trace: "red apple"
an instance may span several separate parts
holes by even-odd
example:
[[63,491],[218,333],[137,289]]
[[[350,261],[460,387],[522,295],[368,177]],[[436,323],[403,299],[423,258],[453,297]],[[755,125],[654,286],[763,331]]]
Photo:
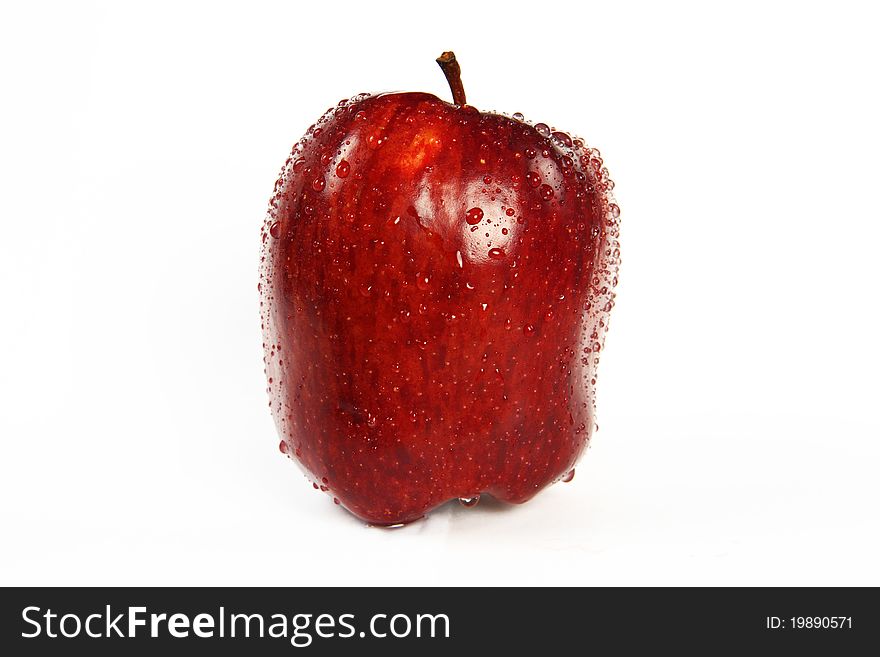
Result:
[[544,124],[477,110],[466,103],[454,54],[446,53],[438,60],[452,86],[455,105],[425,93],[361,94],[328,110],[295,147],[276,184],[264,230],[261,286],[265,360],[272,411],[282,439],[280,450],[302,465],[313,484],[357,516],[375,525],[406,524],[454,497],[472,505],[483,492],[513,503],[525,502],[550,483],[569,477],[593,433],[596,368],[613,301],[618,261],[618,209],[609,193],[613,186],[598,151]]

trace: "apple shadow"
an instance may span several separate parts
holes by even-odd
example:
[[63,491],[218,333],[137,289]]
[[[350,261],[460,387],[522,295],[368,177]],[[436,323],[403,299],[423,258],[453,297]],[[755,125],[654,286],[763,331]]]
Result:
[[444,519],[453,524],[458,524],[462,521],[473,520],[482,515],[496,516],[511,513],[515,510],[520,509],[523,505],[504,502],[487,493],[482,493],[476,506],[466,507],[457,499],[453,498],[436,507],[417,520],[401,525],[383,526],[364,523],[351,514],[347,514],[355,521],[363,524],[366,528],[394,532],[404,531],[408,533],[416,530],[420,532],[426,530],[431,523]]
[[479,503],[472,507],[466,507],[456,499],[450,500],[439,507],[434,512],[445,509],[454,516],[465,516],[472,515],[476,513],[489,513],[493,514],[506,513],[518,508],[522,508],[522,505],[502,501],[487,493],[483,493],[480,497]]
[[445,518],[452,528],[464,529],[468,526],[472,528],[485,523],[492,523],[503,518],[510,521],[534,510],[536,504],[531,500],[522,504],[513,503],[501,500],[488,493],[483,493],[478,504],[472,507],[468,507],[454,499],[447,502],[431,511],[431,515],[436,515],[438,519]]

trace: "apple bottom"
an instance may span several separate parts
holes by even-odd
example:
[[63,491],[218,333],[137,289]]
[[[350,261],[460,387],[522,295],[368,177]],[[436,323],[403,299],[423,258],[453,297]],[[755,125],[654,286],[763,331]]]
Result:
[[359,511],[334,498],[335,502],[349,513],[373,527],[392,528],[402,527],[425,518],[436,509],[450,503],[456,503],[468,508],[473,508],[479,504],[485,505],[487,501],[489,505],[495,504],[502,507],[520,505],[529,501],[548,485],[561,481],[570,481],[569,475],[573,472],[573,468],[567,472],[535,490],[517,498],[503,499],[492,493],[485,492],[474,495],[449,498],[441,502],[433,504],[422,511],[410,512],[402,510],[396,513],[392,512],[392,518],[390,521],[385,513],[372,515],[367,511]]
[[350,412],[337,410],[336,419],[348,416],[338,435],[347,435],[345,440],[336,439],[326,422],[324,430],[309,434],[313,440],[299,442],[296,449],[287,449],[288,455],[302,467],[316,489],[330,495],[338,505],[370,525],[390,527],[403,525],[420,519],[436,508],[457,499],[467,506],[474,506],[481,496],[487,495],[503,503],[520,504],[529,500],[550,484],[563,480],[570,481],[576,463],[588,445],[592,432],[592,412],[583,411],[584,421],[572,425],[573,415],[566,410],[565,428],[553,413],[542,420],[527,418],[517,428],[490,434],[462,428],[457,432],[447,426],[446,432],[414,431],[406,437],[364,423],[352,431]]

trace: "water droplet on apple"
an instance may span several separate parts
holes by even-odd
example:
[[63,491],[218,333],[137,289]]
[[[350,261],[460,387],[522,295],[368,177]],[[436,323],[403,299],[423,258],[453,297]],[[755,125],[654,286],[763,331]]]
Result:
[[513,209],[514,208],[507,208],[505,212],[505,214],[509,217],[510,217],[514,216],[515,212]]
[[488,257],[495,260],[499,260],[505,258],[505,252],[500,248],[491,248],[488,252]]
[[523,331],[526,336],[532,336],[535,332],[535,327],[531,324],[527,324],[523,327]]
[[548,137],[550,134],[550,127],[543,123],[539,123],[534,126],[536,131],[543,137]]
[[524,120],[524,116],[521,112],[517,112],[512,115],[512,118],[518,121],[522,121]]
[[575,469],[573,469],[561,478],[562,483],[567,483],[572,481],[575,475]]
[[541,183],[541,176],[535,172],[531,171],[526,174],[526,179],[529,185],[533,188],[537,188]]
[[457,251],[456,252],[456,258],[459,268],[463,268],[463,257],[460,250],[459,250]]
[[554,191],[552,187],[547,184],[543,184],[540,188],[540,193],[541,197],[545,200],[550,200],[554,195]]
[[470,225],[474,225],[479,224],[482,220],[484,216],[483,210],[478,207],[473,207],[467,211],[466,216],[466,222]]
[[276,239],[280,238],[281,234],[281,227],[280,222],[276,221],[271,226],[269,232],[272,237]]
[[289,449],[288,445],[286,441],[282,440],[279,444],[279,449],[282,454],[288,454]]
[[344,159],[339,162],[336,168],[336,175],[341,178],[344,178],[348,176],[350,172],[350,164]]
[[312,181],[312,189],[317,192],[321,191],[326,187],[326,182],[323,176],[319,176]]
[[620,215],[620,207],[616,204],[613,203],[609,205],[609,211],[612,218],[617,219]]
[[477,494],[471,497],[462,497],[458,499],[461,505],[467,508],[471,508],[475,506],[479,503],[480,499],[480,494]]
[[553,135],[554,139],[560,142],[567,147],[572,147],[572,141],[569,135],[563,132],[554,132]]
[[421,274],[417,274],[416,284],[419,289],[423,291],[427,291],[430,287],[430,278],[427,274],[423,274],[419,273]]

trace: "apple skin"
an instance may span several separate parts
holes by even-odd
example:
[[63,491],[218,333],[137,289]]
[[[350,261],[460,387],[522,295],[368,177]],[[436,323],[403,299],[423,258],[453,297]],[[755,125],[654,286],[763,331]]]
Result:
[[261,309],[270,404],[281,438],[281,450],[301,465],[314,484],[358,517],[378,526],[412,522],[447,500],[488,494],[518,504],[569,473],[589,443],[594,428],[596,368],[613,301],[619,257],[617,209],[609,192],[613,186],[596,151],[562,133],[549,134],[548,127],[448,103],[424,92],[356,96],[329,110],[295,147],[277,182],[262,236]]

